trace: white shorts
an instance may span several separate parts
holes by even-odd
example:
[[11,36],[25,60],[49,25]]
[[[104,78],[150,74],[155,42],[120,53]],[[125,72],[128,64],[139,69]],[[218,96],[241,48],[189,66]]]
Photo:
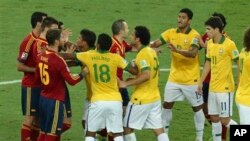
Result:
[[240,124],[243,124],[250,125],[250,106],[246,106],[241,104],[237,104],[238,109],[239,113],[240,120]]
[[219,117],[228,117],[232,116],[233,108],[232,110],[233,104],[233,102],[234,92],[218,93],[213,92],[209,92],[208,99],[208,114],[211,115],[219,115]]
[[123,114],[122,106],[122,102],[120,101],[97,101],[99,102],[94,102],[89,104],[89,107],[86,121],[85,128],[88,131],[92,132],[96,132],[106,127],[107,131],[108,132],[115,133],[119,133],[123,132],[122,114]]
[[167,102],[183,101],[186,98],[188,102],[193,106],[191,107],[195,107],[203,104],[203,99],[202,95],[199,95],[197,91],[197,89],[198,85],[183,85],[171,82],[167,82],[165,88],[164,97],[164,101]]
[[88,111],[89,103],[89,101],[87,100],[85,100],[83,110],[82,120],[86,120]]
[[151,129],[158,129],[163,127],[161,113],[161,102],[159,101],[156,102],[148,104],[144,104],[140,105],[134,104],[130,102],[129,103],[126,110],[126,114],[124,118],[124,127],[128,127],[134,129],[140,130],[144,128]]

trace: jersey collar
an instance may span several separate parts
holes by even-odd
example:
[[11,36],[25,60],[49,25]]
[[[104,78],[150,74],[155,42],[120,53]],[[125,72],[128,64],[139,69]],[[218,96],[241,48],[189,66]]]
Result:
[[[184,34],[189,34],[189,33],[192,29],[193,28],[189,27],[188,28]],[[181,33],[181,31],[178,27],[176,30],[177,33]]]

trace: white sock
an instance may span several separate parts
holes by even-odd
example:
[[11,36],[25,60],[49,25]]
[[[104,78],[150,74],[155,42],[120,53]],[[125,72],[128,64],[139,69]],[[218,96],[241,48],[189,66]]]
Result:
[[222,127],[221,122],[216,123],[212,122],[212,131],[213,141],[221,141],[221,137]]
[[85,141],[95,141],[95,138],[93,137],[87,136],[86,138],[85,136]]
[[237,125],[238,123],[232,119],[230,119],[229,123],[225,126],[228,128],[230,128],[230,125]]
[[196,131],[196,140],[200,140],[199,141],[203,139],[203,132],[205,121],[205,117],[203,112],[202,109],[197,112],[195,112],[194,116],[194,120]]
[[172,119],[172,109],[165,109],[163,108],[162,114],[162,118],[163,122],[164,130],[166,133],[167,134],[168,134],[169,126]]
[[135,133],[131,133],[126,135],[125,134],[124,139],[126,141],[136,141],[136,138]]
[[123,136],[118,136],[114,138],[114,141],[124,141]]
[[163,133],[157,136],[158,141],[169,141],[169,138],[167,134],[165,133]]

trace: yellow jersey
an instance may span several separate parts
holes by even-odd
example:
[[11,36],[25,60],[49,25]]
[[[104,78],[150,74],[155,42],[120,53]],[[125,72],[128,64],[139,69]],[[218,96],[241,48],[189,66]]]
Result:
[[131,102],[135,104],[143,104],[152,103],[156,101],[160,100],[160,94],[158,86],[159,65],[159,62],[156,54],[154,50],[149,47],[143,47],[138,53],[135,60],[135,64],[137,65],[138,69],[138,77],[143,71],[148,70],[150,71],[150,79],[147,81],[135,86],[135,89],[133,93],[131,98]]
[[117,74],[117,68],[121,68],[127,70],[130,66],[128,62],[120,56],[116,54],[109,53],[107,50],[107,52],[103,52],[98,50],[99,51],[93,52],[86,52],[78,53],[77,52],[76,57],[79,61],[87,66],[89,70],[90,86],[92,91],[92,95],[90,100],[91,102],[102,101],[122,101],[122,99],[118,88],[117,77],[116,72]]
[[232,61],[233,59],[237,59],[239,57],[239,53],[236,46],[234,42],[228,38],[225,38],[225,36],[222,36],[220,43],[214,43],[212,39],[210,39],[207,43],[207,54],[206,56],[209,61],[210,59],[211,69],[211,74],[210,85],[209,90],[212,92],[217,92],[221,93],[228,92],[233,92],[234,90],[234,81],[232,71]]
[[[189,85],[198,84],[198,82],[200,78],[200,68],[199,57],[197,54],[195,58],[186,57],[178,53],[172,52],[170,52],[171,56],[171,67],[169,77],[169,81],[176,83],[185,85]],[[190,28],[185,32],[187,33],[182,33],[176,28],[172,28],[162,33],[160,39],[164,44],[168,42],[171,43],[179,49],[186,50],[190,50],[191,47],[199,47],[199,33],[195,30]]]
[[250,52],[247,52],[243,49],[240,54],[239,56],[240,64],[241,68],[242,66],[241,73],[240,81],[236,94],[236,102],[243,105],[250,106]]

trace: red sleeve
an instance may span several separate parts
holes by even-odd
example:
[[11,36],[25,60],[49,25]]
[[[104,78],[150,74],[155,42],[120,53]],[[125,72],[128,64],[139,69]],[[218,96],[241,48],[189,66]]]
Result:
[[63,58],[60,57],[57,62],[58,67],[59,71],[65,80],[66,81],[71,85],[75,85],[76,83],[80,82],[83,77],[79,75],[74,75],[76,76],[71,75],[65,61],[64,62]]
[[24,63],[27,59],[29,55],[29,50],[30,52],[31,46],[32,46],[34,41],[35,41],[35,37],[34,39],[29,33],[29,35],[25,37],[25,38],[20,45],[19,50],[19,52],[17,60],[20,62]]
[[205,43],[209,38],[206,32],[202,37],[203,42]]

